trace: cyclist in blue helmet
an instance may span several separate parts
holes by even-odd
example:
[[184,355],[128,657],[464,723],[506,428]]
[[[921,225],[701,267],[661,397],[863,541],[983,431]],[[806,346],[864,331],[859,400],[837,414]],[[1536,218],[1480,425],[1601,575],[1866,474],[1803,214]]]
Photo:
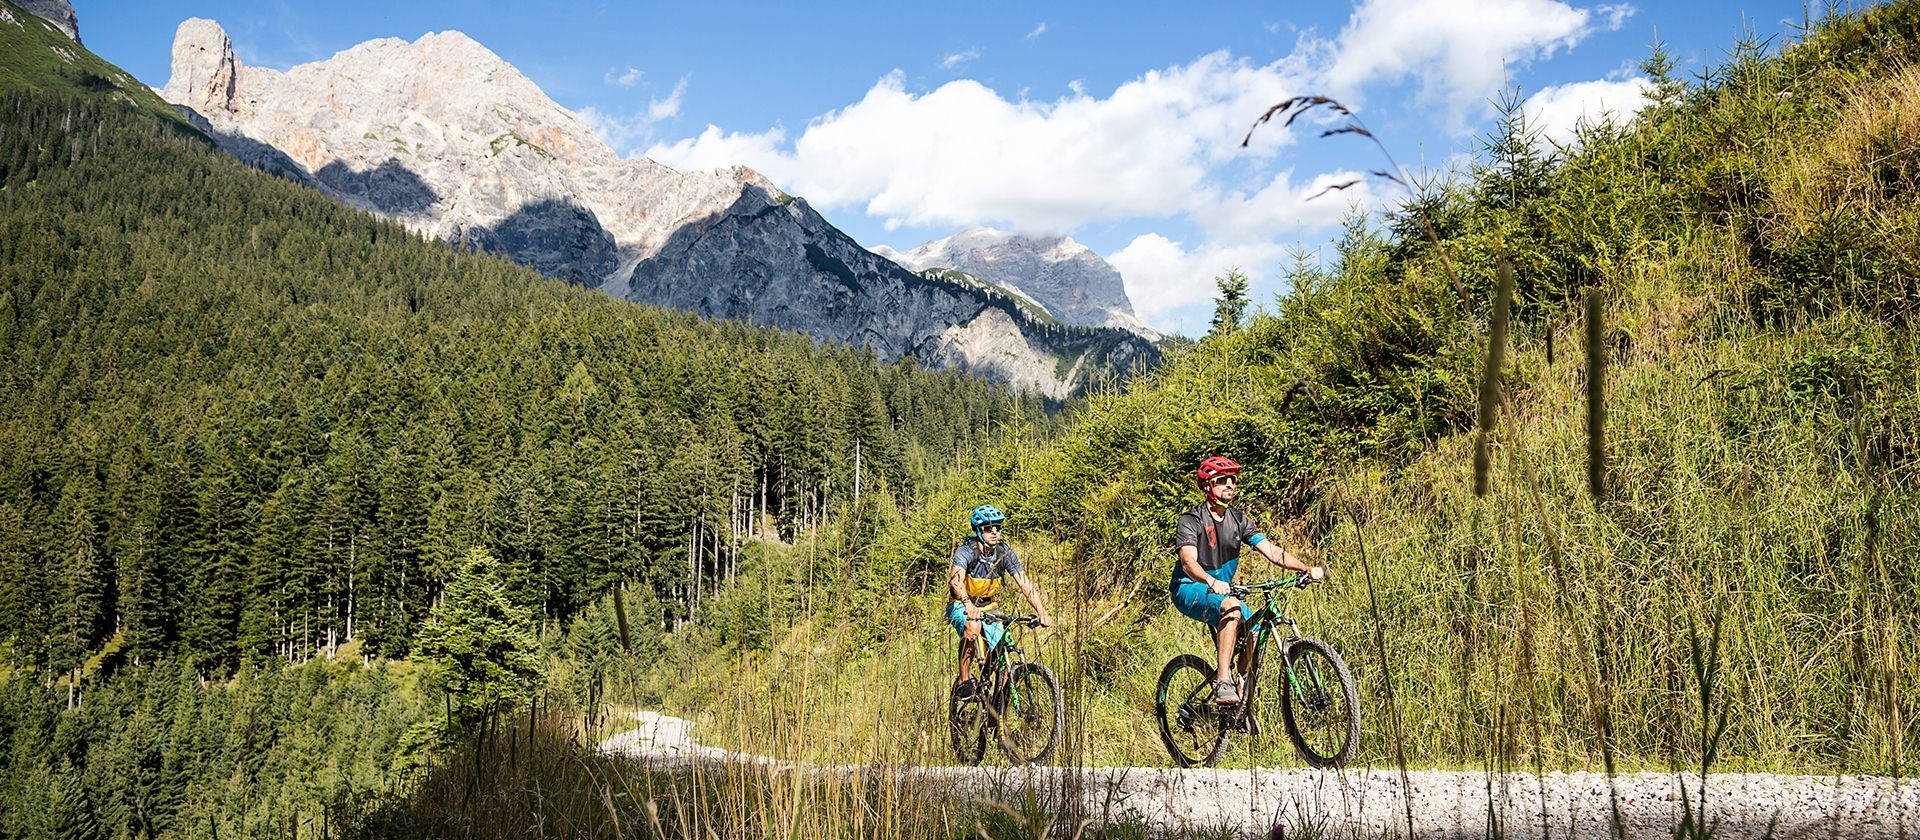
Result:
[[953,690],[961,696],[969,696],[976,688],[971,675],[975,642],[984,633],[989,648],[999,642],[1005,631],[999,623],[984,625],[980,617],[985,608],[991,605],[1005,577],[1010,575],[1043,627],[1051,626],[1053,622],[1036,589],[1027,577],[1013,548],[1003,541],[1002,526],[1006,518],[1004,513],[991,504],[982,504],[971,511],[969,518],[973,531],[955,550],[950,571],[949,584],[952,597],[948,611],[949,618],[960,637],[957,676]]

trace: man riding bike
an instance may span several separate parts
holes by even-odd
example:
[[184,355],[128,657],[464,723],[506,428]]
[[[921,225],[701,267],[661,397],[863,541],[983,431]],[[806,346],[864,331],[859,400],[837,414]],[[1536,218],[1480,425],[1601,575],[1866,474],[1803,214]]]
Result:
[[1244,512],[1230,507],[1236,496],[1236,476],[1243,467],[1226,457],[1214,456],[1201,461],[1195,477],[1206,500],[1177,518],[1177,556],[1168,591],[1179,613],[1211,627],[1216,640],[1217,660],[1214,690],[1214,702],[1225,705],[1241,702],[1240,690],[1232,674],[1231,659],[1242,623],[1251,618],[1251,610],[1231,595],[1231,583],[1238,568],[1241,543],[1253,547],[1269,561],[1284,568],[1305,571],[1315,580],[1323,580],[1325,569],[1305,563],[1264,535]]
[[998,644],[1006,631],[998,623],[982,625],[981,615],[992,602],[1005,576],[1010,575],[1026,600],[1033,608],[1041,627],[1048,627],[1053,623],[1036,590],[1027,577],[1013,548],[1002,541],[1002,527],[1006,516],[991,504],[982,504],[971,511],[969,519],[974,531],[954,551],[949,580],[952,599],[947,614],[959,635],[958,672],[953,691],[960,697],[971,696],[976,687],[971,675],[976,642],[984,631],[988,649]]

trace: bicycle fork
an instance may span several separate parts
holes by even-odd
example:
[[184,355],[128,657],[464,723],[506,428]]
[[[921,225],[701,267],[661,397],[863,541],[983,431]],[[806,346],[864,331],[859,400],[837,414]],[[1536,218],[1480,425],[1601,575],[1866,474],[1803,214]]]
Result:
[[[1312,711],[1319,711],[1326,703],[1326,692],[1318,671],[1318,667],[1310,657],[1302,657],[1301,663],[1304,667],[1306,680],[1302,681],[1291,661],[1287,661],[1285,670],[1289,691],[1300,700],[1302,706]],[[1290,655],[1285,659],[1292,660]]]

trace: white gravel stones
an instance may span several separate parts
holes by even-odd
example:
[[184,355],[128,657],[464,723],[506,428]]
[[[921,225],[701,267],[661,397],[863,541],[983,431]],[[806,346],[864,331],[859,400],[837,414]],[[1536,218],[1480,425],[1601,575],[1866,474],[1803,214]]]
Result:
[[[891,773],[966,795],[1008,798],[1031,790],[1061,812],[1077,811],[1095,819],[1137,820],[1170,834],[1232,827],[1240,836],[1269,837],[1277,821],[1288,836],[1356,838],[1615,838],[1615,812],[1627,838],[1672,838],[1690,806],[1698,819],[1701,791],[1698,773],[1603,774],[1586,772],[1530,774],[1463,771],[1408,771],[1366,768],[1335,772],[1304,769],[1020,768],[814,766],[805,769],[820,776],[878,776]],[[1819,838],[1920,840],[1920,780],[1861,776],[1714,774],[1707,778],[1705,812],[1716,840]],[[602,741],[600,751],[671,765],[678,762],[744,762],[787,768],[791,764],[697,745],[685,720],[641,712],[642,728]]]

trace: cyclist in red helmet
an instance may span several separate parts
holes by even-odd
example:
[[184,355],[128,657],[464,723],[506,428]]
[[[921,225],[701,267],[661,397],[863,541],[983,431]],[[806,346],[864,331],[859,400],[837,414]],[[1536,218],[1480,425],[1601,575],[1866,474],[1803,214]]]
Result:
[[1226,457],[1214,456],[1201,461],[1195,479],[1206,498],[1201,504],[1179,516],[1177,526],[1177,560],[1172,571],[1169,593],[1179,612],[1214,629],[1218,656],[1214,699],[1222,705],[1240,702],[1240,690],[1232,675],[1231,658],[1242,623],[1251,618],[1251,611],[1230,593],[1230,586],[1238,567],[1241,543],[1252,547],[1274,564],[1285,568],[1307,572],[1315,580],[1325,579],[1325,569],[1302,562],[1276,542],[1265,537],[1245,513],[1231,507],[1237,490],[1236,477],[1242,466]]
[[984,632],[988,648],[998,643],[1005,631],[999,623],[984,625],[980,618],[985,608],[991,605],[1004,577],[1010,575],[1044,628],[1053,623],[1036,589],[1025,574],[1012,546],[1002,541],[1003,512],[988,503],[975,508],[968,517],[974,530],[953,553],[949,583],[953,599],[949,604],[948,616],[960,638],[958,657],[958,673],[953,690],[960,696],[970,696],[975,687],[971,674],[975,642]]

